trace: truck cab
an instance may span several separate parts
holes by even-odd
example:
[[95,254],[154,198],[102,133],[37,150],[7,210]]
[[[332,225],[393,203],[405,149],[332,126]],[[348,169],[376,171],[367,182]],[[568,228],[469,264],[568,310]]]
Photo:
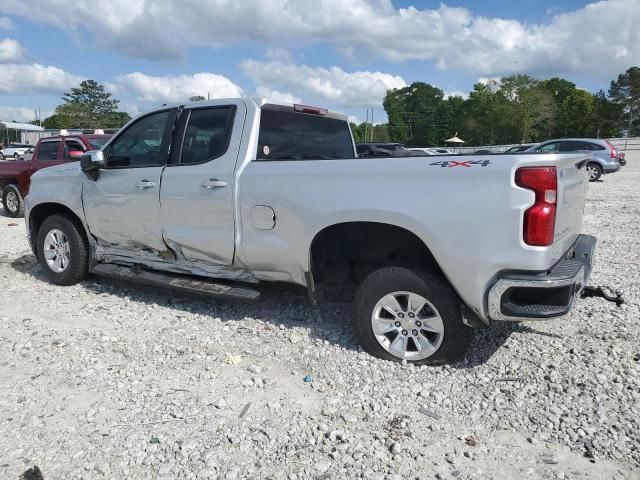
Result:
[[35,146],[28,146],[11,157],[11,161],[7,161],[0,164],[0,190],[2,194],[2,202],[5,213],[12,218],[24,216],[24,198],[30,189],[31,176],[38,170],[68,162],[78,161],[84,152],[100,148],[112,135],[98,134],[84,134],[62,135],[40,139]]

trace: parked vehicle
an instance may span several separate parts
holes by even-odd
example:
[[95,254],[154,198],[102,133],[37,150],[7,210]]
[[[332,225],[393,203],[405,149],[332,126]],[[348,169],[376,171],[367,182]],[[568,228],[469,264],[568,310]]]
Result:
[[[112,135],[69,135],[43,138],[39,140],[35,147],[28,148],[21,155],[22,161],[3,162],[0,166],[0,190],[2,194],[2,202],[5,213],[12,217],[21,217],[24,213],[24,198],[29,190],[31,177],[33,173],[43,168],[59,164],[64,162],[77,161],[85,151],[94,150],[101,147]],[[31,149],[32,153],[28,153]]]
[[14,160],[18,160],[20,156],[24,154],[28,149],[32,147],[32,145],[19,143],[12,143],[0,150],[0,160],[4,160],[8,158],[13,158]]
[[430,155],[451,155],[456,153],[451,150],[447,149],[439,148],[431,148],[429,149],[424,149],[425,152]]
[[424,156],[429,154],[419,151],[415,151],[418,149],[407,149],[403,144],[397,143],[358,143],[356,146],[357,153],[360,157],[383,156],[403,157],[412,156]]
[[540,143],[527,150],[527,152],[549,153],[558,152],[591,152],[592,158],[587,165],[586,169],[589,176],[589,181],[594,182],[598,180],[604,174],[609,174],[619,171],[622,165],[619,159],[619,155],[616,149],[611,143],[606,140],[600,139],[576,138],[567,138],[569,139],[551,140]]
[[621,166],[625,166],[627,162],[626,159],[626,154],[623,152],[618,152],[618,160]]
[[89,272],[147,284],[226,298],[257,300],[260,295],[254,284],[267,280],[303,285],[315,303],[320,288],[356,289],[352,322],[355,336],[366,351],[381,358],[422,364],[455,361],[467,352],[475,328],[485,327],[492,321],[556,318],[567,313],[590,276],[595,237],[580,234],[587,183],[585,167],[589,154],[502,155],[499,162],[487,157],[445,157],[357,158],[347,117],[309,106],[273,104],[254,99],[206,101],[166,107],[146,113],[129,122],[102,150],[84,153],[79,164],[47,168],[34,173],[26,213],[30,244],[50,282],[66,286],[82,281]]
[[523,145],[514,146],[506,150],[504,153],[518,153],[523,152],[528,150],[532,147],[536,145],[537,144],[521,144]]
[[19,156],[19,161],[28,161],[32,159],[34,151],[35,151],[35,147],[30,147],[25,153]]

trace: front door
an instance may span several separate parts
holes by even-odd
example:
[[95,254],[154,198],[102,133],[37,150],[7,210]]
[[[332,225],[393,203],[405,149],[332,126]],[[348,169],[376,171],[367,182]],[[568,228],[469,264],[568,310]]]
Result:
[[155,253],[166,251],[166,246],[162,238],[162,227],[160,213],[160,186],[162,171],[166,164],[169,150],[171,132],[176,114],[176,109],[152,113],[135,121],[116,137],[105,150],[106,168],[100,170],[97,180],[85,179],[83,189],[83,202],[89,230],[101,245],[132,250],[151,251]]
[[162,215],[164,241],[179,257],[192,261],[203,262],[214,265],[229,266],[233,263],[235,231],[233,196],[234,184],[234,172],[241,142],[242,128],[246,114],[246,107],[242,101],[228,102],[217,105],[208,103],[205,107],[184,108],[180,121],[180,128],[175,136],[170,163],[163,172],[160,198]]

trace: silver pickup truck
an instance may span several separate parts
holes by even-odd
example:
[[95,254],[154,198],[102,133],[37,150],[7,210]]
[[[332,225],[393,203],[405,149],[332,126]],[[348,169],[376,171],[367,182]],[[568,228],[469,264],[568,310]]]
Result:
[[287,282],[304,286],[315,303],[326,286],[355,292],[352,323],[356,337],[366,351],[385,359],[426,364],[456,361],[467,352],[474,330],[495,321],[554,318],[566,314],[590,276],[595,237],[580,234],[587,186],[587,154],[536,154],[379,158],[357,158],[347,117],[305,105],[281,105],[253,99],[231,99],[164,107],[133,119],[100,150],[87,153],[77,162],[37,171],[25,204],[30,244],[48,278],[57,285],[75,284],[91,273],[226,298],[258,300],[258,282]]

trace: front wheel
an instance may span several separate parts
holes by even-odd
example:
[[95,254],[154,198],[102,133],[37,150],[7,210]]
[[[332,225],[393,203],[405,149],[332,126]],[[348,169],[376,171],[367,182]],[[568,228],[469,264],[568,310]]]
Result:
[[64,215],[52,215],[43,222],[38,232],[37,246],[38,260],[46,275],[51,282],[58,285],[73,285],[83,280],[88,272],[88,246],[84,235],[80,228],[68,217]]
[[589,179],[590,182],[594,182],[598,180],[601,176],[603,172],[602,167],[599,165],[595,163],[588,163],[586,167],[586,169]]
[[24,216],[24,201],[18,187],[14,184],[5,186],[2,193],[2,201],[4,210],[8,216],[15,218]]
[[4,161],[6,157],[5,157],[4,153],[0,152],[0,161]]
[[16,152],[14,155],[14,160],[17,161],[19,160],[19,154]]
[[473,336],[473,329],[463,324],[458,296],[444,280],[431,273],[418,273],[404,267],[385,267],[371,273],[359,287],[354,300],[353,323],[354,333],[359,342],[367,352],[379,358],[397,361],[405,360],[419,365],[426,364],[450,363],[461,359],[467,352]]

